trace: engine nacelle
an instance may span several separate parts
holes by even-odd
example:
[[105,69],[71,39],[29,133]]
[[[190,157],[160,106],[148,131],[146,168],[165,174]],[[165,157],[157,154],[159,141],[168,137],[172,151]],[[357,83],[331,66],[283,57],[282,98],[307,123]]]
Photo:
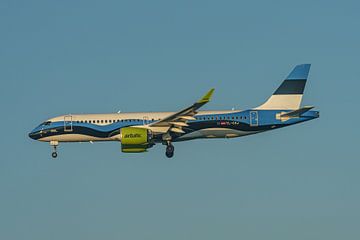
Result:
[[120,138],[121,142],[122,152],[132,153],[145,152],[147,148],[151,147],[153,145],[151,142],[152,136],[152,132],[149,130],[144,128],[130,127],[125,127],[120,130]]

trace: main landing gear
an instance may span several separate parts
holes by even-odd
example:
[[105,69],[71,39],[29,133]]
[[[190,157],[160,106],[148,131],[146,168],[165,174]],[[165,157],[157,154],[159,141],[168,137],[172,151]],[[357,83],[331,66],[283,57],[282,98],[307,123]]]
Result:
[[174,154],[174,146],[170,143],[172,142],[168,142],[167,144],[166,151],[166,155],[168,158],[172,158]]
[[59,141],[50,141],[50,145],[53,146],[53,150],[54,149],[51,155],[53,158],[57,158],[58,154],[57,153],[57,147],[59,143],[57,142]]

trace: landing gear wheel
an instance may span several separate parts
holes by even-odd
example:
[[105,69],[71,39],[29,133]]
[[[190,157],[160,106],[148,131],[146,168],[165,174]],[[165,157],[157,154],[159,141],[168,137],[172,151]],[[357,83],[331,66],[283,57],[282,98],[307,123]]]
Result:
[[174,152],[166,152],[166,156],[169,158],[172,158],[174,154]]
[[174,147],[171,143],[167,145],[166,151],[166,155],[168,158],[172,158],[174,154]]
[[50,145],[53,147],[53,151],[51,155],[52,155],[52,158],[57,158],[57,154],[58,156],[57,151],[57,147],[59,143],[57,142],[59,141],[50,141]]

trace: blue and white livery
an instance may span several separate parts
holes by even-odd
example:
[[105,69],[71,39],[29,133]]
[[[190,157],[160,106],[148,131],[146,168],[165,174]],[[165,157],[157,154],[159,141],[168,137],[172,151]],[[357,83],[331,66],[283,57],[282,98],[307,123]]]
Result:
[[57,147],[60,142],[84,142],[107,141],[117,141],[121,143],[122,151],[128,153],[137,153],[146,151],[157,143],[166,144],[166,156],[170,158],[174,155],[174,148],[173,143],[183,141],[202,138],[231,138],[244,136],[284,127],[314,119],[319,117],[319,111],[312,111],[312,106],[301,106],[302,97],[310,68],[310,64],[297,65],[268,100],[263,104],[255,108],[246,110],[216,111],[199,111],[198,109],[210,101],[214,89],[210,90],[204,97],[190,106],[178,112],[147,112],[125,113],[99,114],[63,115],[49,119],[42,123],[29,133],[30,138],[49,143],[54,149],[52,156],[57,157]]

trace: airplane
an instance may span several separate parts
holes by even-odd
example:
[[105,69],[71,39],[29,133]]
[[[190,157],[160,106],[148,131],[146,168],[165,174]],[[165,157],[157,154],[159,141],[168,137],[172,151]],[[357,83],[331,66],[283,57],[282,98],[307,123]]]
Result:
[[310,64],[297,65],[265,103],[257,107],[246,110],[199,111],[198,109],[208,103],[213,95],[214,89],[210,90],[199,100],[192,105],[177,112],[141,112],[125,113],[62,115],[46,120],[29,133],[29,137],[35,140],[49,143],[53,148],[52,157],[57,158],[57,147],[60,142],[79,142],[114,141],[120,142],[122,153],[140,153],[145,152],[156,144],[166,145],[166,157],[171,158],[174,154],[174,147],[172,143],[177,142],[196,139],[223,138],[234,138],[254,134],[289,126],[314,119],[319,117],[319,111],[312,111],[313,106],[306,106],[300,107],[306,82],[309,74]]

